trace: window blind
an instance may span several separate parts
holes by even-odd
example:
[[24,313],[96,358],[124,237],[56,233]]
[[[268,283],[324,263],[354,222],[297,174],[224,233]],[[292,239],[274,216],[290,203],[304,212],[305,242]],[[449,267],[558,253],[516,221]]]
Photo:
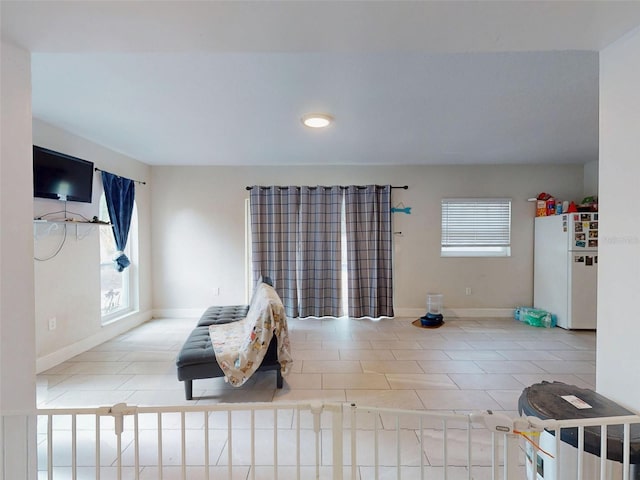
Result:
[[442,230],[441,243],[442,247],[510,247],[511,199],[489,199],[467,198],[457,198],[455,199],[445,199],[441,200],[442,216]]

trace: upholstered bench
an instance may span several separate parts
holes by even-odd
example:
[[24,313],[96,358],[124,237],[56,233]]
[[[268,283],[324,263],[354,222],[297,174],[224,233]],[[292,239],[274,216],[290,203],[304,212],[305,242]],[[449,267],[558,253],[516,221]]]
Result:
[[[225,375],[217,362],[209,333],[209,325],[222,324],[238,321],[246,317],[249,307],[245,305],[237,306],[214,306],[207,309],[199,320],[197,325],[185,342],[176,360],[178,381],[184,381],[186,400],[193,400],[193,380],[219,377]],[[277,355],[277,339],[274,335],[258,371],[276,370],[276,388],[282,388],[283,382],[280,364]]]
[[240,320],[245,317],[246,317],[249,307],[248,305],[236,305],[234,306],[213,306],[208,308],[202,315],[197,324],[197,326],[207,326],[217,324],[222,324],[229,323]]

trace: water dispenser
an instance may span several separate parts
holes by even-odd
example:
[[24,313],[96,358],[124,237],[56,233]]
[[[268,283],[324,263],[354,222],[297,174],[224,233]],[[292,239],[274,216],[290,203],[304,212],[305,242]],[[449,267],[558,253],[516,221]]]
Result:
[[443,309],[443,294],[439,293],[427,293],[427,312],[425,316],[420,318],[422,326],[433,327],[442,325],[443,321],[443,317],[442,313]]

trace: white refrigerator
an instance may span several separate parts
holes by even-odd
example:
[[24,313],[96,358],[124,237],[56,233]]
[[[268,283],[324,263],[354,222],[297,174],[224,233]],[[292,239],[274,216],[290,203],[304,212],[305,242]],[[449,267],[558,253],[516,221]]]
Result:
[[598,231],[598,214],[590,211],[535,218],[534,279],[534,307],[545,310],[557,316],[557,326],[567,329],[596,329],[597,303]]

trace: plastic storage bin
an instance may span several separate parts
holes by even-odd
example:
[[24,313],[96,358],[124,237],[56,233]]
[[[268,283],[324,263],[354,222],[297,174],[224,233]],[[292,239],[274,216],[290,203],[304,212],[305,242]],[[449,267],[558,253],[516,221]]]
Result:
[[[521,415],[534,416],[544,420],[549,419],[563,420],[632,415],[635,414],[594,391],[559,382],[542,382],[525,388],[519,399],[518,408]],[[555,464],[557,456],[555,442],[555,433],[544,431],[540,436],[539,443],[540,447],[555,457],[550,457],[541,452],[535,452],[529,443],[526,448],[526,467],[528,480],[572,480],[577,478],[578,428],[564,428],[561,432],[559,478],[555,477]],[[580,480],[600,480],[600,450],[601,436],[599,427],[585,427],[584,432],[584,442],[583,475]],[[622,479],[623,426],[608,426],[607,433],[607,479]],[[634,424],[631,428],[630,480],[640,480],[640,425]],[[578,409],[561,396],[574,395],[592,407],[587,409]]]

